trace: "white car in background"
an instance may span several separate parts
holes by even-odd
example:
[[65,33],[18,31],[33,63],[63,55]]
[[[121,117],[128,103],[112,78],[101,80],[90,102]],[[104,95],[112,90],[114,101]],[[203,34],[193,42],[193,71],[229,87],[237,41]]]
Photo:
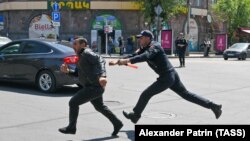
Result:
[[12,40],[6,37],[1,37],[0,35],[0,47],[12,41]]

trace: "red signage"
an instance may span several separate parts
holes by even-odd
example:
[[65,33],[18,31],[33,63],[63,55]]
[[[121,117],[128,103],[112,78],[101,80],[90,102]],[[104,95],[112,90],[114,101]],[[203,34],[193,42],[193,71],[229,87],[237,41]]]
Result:
[[161,44],[164,49],[171,49],[172,47],[172,30],[162,30],[161,33]]
[[223,52],[227,47],[227,34],[217,34],[216,37],[216,44],[215,49],[220,52]]

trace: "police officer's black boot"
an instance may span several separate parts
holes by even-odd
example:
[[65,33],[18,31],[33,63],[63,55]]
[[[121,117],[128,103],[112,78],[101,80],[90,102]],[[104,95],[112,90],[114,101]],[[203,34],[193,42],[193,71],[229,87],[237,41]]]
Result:
[[131,112],[123,111],[123,115],[128,119],[130,119],[135,125],[137,123],[141,116],[142,115],[135,114],[137,113]]
[[217,119],[221,116],[222,112],[221,107],[222,109],[222,105],[220,105],[212,103],[211,105],[211,109],[215,115],[216,119]]

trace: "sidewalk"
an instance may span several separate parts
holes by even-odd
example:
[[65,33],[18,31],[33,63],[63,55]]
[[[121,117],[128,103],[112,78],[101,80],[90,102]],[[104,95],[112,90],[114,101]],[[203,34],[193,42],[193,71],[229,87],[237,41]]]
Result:
[[[209,57],[204,57],[203,52],[191,52],[188,57],[187,55],[186,58],[223,58],[223,55],[216,55],[215,53],[211,53],[210,52]],[[125,54],[121,56],[118,54],[113,54],[110,56],[106,54],[102,54],[101,56],[105,58],[121,58],[127,55],[128,54]],[[170,58],[178,58],[178,56],[170,55],[167,56]]]

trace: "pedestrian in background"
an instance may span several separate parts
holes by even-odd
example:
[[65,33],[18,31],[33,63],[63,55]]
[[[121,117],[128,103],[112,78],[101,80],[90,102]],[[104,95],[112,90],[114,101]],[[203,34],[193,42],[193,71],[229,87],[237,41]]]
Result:
[[176,46],[178,49],[178,54],[180,63],[180,67],[185,67],[185,56],[187,45],[188,45],[186,40],[183,35],[183,33],[179,33],[179,36],[175,42]]
[[204,56],[207,57],[209,56],[209,54],[211,46],[211,42],[208,37],[204,42],[205,46],[204,52]]
[[111,57],[112,52],[113,54],[114,42],[111,36],[109,36],[108,43],[108,53]]
[[127,46],[126,53],[131,54],[133,51],[133,41],[132,37],[128,37],[127,40]]
[[124,40],[122,36],[121,35],[118,39],[118,42],[120,50],[120,55],[123,55],[124,53]]

